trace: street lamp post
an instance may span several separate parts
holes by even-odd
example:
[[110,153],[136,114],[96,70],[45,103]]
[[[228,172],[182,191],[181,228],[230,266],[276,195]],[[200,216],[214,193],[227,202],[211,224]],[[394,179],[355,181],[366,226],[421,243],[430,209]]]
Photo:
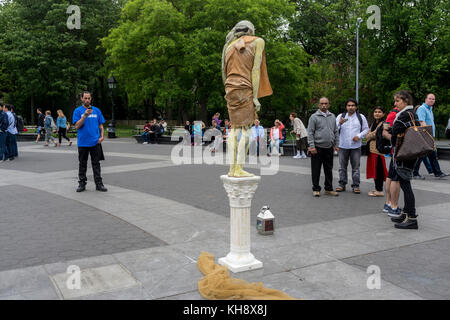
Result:
[[116,136],[115,131],[116,133],[115,126],[114,109],[113,90],[116,88],[117,82],[113,75],[108,79],[108,86],[110,90],[111,94],[112,103],[111,122],[109,123],[107,131],[108,131],[108,138],[116,138]]
[[359,27],[363,20],[362,18],[358,17],[357,20],[357,32],[356,55],[356,100],[359,104]]

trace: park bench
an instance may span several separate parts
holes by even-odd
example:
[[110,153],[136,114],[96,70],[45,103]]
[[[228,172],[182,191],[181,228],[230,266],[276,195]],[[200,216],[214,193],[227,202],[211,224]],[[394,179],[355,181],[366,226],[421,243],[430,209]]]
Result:
[[[175,130],[180,129],[184,130],[184,126],[167,126],[166,130],[163,135],[158,138],[158,143],[161,144],[178,144],[181,140],[182,142],[182,137],[180,136],[178,140],[172,141],[172,134]],[[142,135],[144,127],[144,125],[136,125],[133,137],[135,138],[137,143],[143,143]]]
[[447,146],[443,145],[438,145],[437,148],[437,153],[438,159],[446,160],[450,160],[450,145]]
[[134,134],[137,135],[141,135],[143,131],[144,127],[144,125],[136,125],[134,130]]

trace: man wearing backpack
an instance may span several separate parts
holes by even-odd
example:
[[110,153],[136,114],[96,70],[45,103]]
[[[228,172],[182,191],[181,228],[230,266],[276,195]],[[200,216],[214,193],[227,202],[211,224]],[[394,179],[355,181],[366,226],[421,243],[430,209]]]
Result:
[[339,132],[339,165],[339,185],[336,191],[339,192],[345,191],[348,177],[347,172],[348,162],[350,161],[352,168],[352,188],[354,193],[360,194],[360,164],[362,139],[366,136],[369,131],[368,123],[365,117],[358,112],[358,104],[356,100],[352,99],[348,99],[346,103],[346,110],[347,111],[337,116],[336,122]]
[[48,147],[49,144],[48,144],[51,139],[54,144],[56,148],[58,145],[52,135],[53,131],[57,130],[56,129],[56,126],[53,119],[51,115],[51,112],[52,111],[48,110],[45,112],[46,116],[44,122],[44,127],[46,132],[45,137],[45,147]]
[[3,111],[3,104],[0,103],[0,161],[6,161],[8,158],[7,150],[6,147],[7,131],[9,124],[7,113]]

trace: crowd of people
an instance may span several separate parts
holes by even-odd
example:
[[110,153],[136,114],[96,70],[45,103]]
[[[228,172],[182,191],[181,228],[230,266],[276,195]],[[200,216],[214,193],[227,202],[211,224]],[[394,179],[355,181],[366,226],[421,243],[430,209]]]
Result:
[[[18,129],[20,125],[19,117],[15,114],[15,110],[13,105],[0,103],[0,161],[12,161],[18,156],[17,137],[18,132],[23,130]],[[21,125],[23,128],[23,121]]]
[[[386,199],[383,210],[395,224],[395,228],[406,229],[418,229],[414,194],[410,182],[412,178],[423,178],[419,174],[420,165],[422,161],[429,160],[433,175],[439,179],[448,176],[440,170],[435,150],[420,158],[413,158],[400,161],[395,157],[395,149],[400,147],[396,142],[410,126],[433,126],[433,137],[435,133],[435,125],[432,110],[436,97],[431,93],[427,95],[425,101],[422,105],[414,107],[412,97],[409,92],[402,90],[394,94],[395,107],[384,120],[386,111],[380,106],[375,107],[373,111],[374,122],[369,126],[366,117],[359,113],[357,100],[348,99],[346,103],[346,111],[336,117],[328,110],[330,103],[327,97],[322,97],[319,102],[319,110],[310,117],[308,125],[308,150],[311,155],[311,172],[313,187],[313,196],[319,197],[321,189],[319,181],[322,165],[325,176],[324,195],[337,196],[346,190],[347,180],[347,170],[349,159],[352,169],[352,193],[360,194],[360,174],[361,140],[366,137],[369,148],[366,174],[368,179],[374,179],[375,189],[367,194],[372,197],[384,197],[383,186],[385,181]],[[338,151],[339,161],[339,176],[338,187],[333,191],[333,153]],[[398,203],[401,188],[404,195],[404,207],[400,210]],[[387,171],[385,159],[388,155],[391,160]]]
[[142,135],[143,143],[144,144],[154,143],[158,143],[159,139],[164,133],[167,129],[167,124],[165,120],[162,120],[158,122],[157,119],[154,119],[150,121],[147,120],[144,126]]
[[[410,126],[432,126],[435,137],[435,124],[432,110],[435,102],[435,96],[431,93],[427,95],[422,105],[413,107],[413,98],[409,92],[402,90],[394,94],[394,108],[388,112],[381,106],[374,107],[370,125],[367,117],[359,112],[358,102],[354,99],[348,99],[345,104],[345,111],[336,116],[328,110],[330,103],[327,97],[322,97],[319,101],[319,108],[309,119],[307,129],[295,112],[290,114],[291,134],[295,134],[295,159],[307,159],[310,155],[313,197],[321,197],[320,174],[323,167],[325,177],[324,186],[324,195],[336,196],[347,190],[349,161],[351,166],[351,191],[356,194],[360,194],[360,163],[364,138],[366,141],[367,154],[366,179],[374,179],[374,189],[368,192],[368,197],[385,197],[385,203],[382,211],[388,214],[397,229],[418,229],[414,195],[411,185],[410,179],[425,179],[419,172],[422,161],[430,174],[440,179],[447,176],[440,168],[437,158],[436,150],[422,157],[399,161],[394,156],[397,140]],[[256,119],[250,131],[249,149],[251,153],[259,156],[261,145],[269,141],[269,155],[280,155],[280,146],[286,140],[286,127],[278,118],[269,131],[269,135],[266,141],[266,130]],[[216,113],[211,122],[211,127],[219,132],[210,150],[215,153],[226,138],[231,126],[229,119],[224,120],[225,126],[221,128],[220,114]],[[205,128],[204,122],[196,121],[193,126],[186,120],[185,131],[191,138],[191,144],[195,145],[194,136],[203,136]],[[337,153],[339,164],[339,177],[337,189],[333,189],[333,160]],[[404,208],[400,209],[398,203],[401,190],[404,195]],[[386,164],[387,159],[391,159],[389,165]]]
[[[395,156],[396,141],[411,126],[431,126],[434,138],[436,131],[433,113],[433,108],[436,99],[434,93],[429,93],[422,104],[414,107],[412,97],[409,92],[403,90],[394,94],[394,108],[386,115],[386,110],[380,106],[373,107],[373,120],[370,126],[366,117],[359,112],[358,103],[355,99],[348,99],[345,104],[345,111],[337,116],[329,111],[330,103],[327,97],[320,98],[318,110],[310,116],[307,128],[294,111],[290,115],[291,134],[295,134],[295,159],[304,159],[311,158],[311,172],[313,197],[321,197],[320,176],[323,167],[324,174],[324,195],[338,196],[340,192],[345,192],[348,184],[348,166],[350,161],[351,169],[351,189],[353,193],[360,194],[360,167],[362,140],[366,138],[367,154],[366,178],[374,180],[374,189],[368,192],[369,197],[385,197],[385,203],[382,210],[390,216],[396,228],[413,229],[418,228],[414,194],[411,185],[411,179],[426,179],[420,173],[420,167],[423,162],[428,172],[438,178],[443,178],[447,176],[440,167],[435,150],[421,157],[399,161]],[[86,183],[86,164],[88,155],[91,155],[97,190],[106,191],[101,180],[99,161],[104,157],[101,147],[104,120],[100,110],[90,105],[90,92],[85,92],[82,97],[83,105],[74,112],[73,123],[78,131],[78,144],[80,164],[79,174],[80,178],[78,192],[84,191]],[[23,130],[23,123],[14,112],[14,106],[0,104],[0,161],[12,161],[18,156],[17,139],[18,132]],[[38,112],[37,144],[41,135],[45,135],[45,146],[52,142],[55,147],[61,146],[62,138],[66,139],[70,147],[72,143],[66,132],[70,126],[62,110],[57,111],[56,123],[48,109],[44,114],[39,107]],[[216,152],[221,148],[231,129],[232,124],[227,118],[223,122],[217,112],[211,120],[211,126],[215,140],[209,148],[211,152]],[[286,141],[286,126],[277,118],[269,131],[269,155],[280,155],[280,145]],[[167,121],[154,119],[145,123],[142,135],[143,144],[156,143],[167,129]],[[262,144],[266,144],[266,131],[257,118],[251,128],[249,144],[250,151],[259,156]],[[199,143],[205,132],[206,126],[203,121],[185,122],[185,134],[190,137],[191,145]],[[333,189],[333,163],[336,152],[339,160],[339,177],[337,189]],[[398,204],[401,189],[404,195],[404,206],[401,210]],[[52,134],[58,132],[58,143]],[[445,134],[450,132],[450,120]],[[93,128],[90,133],[86,120]],[[387,157],[391,159],[388,167],[386,163]]]
[[[45,114],[42,113],[42,109],[38,107],[37,112],[38,116],[37,121],[38,122],[37,129],[37,137],[35,143],[38,144],[42,134],[45,138],[45,142],[44,146],[48,148],[50,140],[54,145],[56,147],[60,147],[62,142],[62,137],[68,141],[68,145],[71,146],[73,142],[67,136],[67,131],[70,126],[62,110],[57,110],[58,116],[55,123],[50,110],[45,111]],[[58,144],[53,136],[54,132],[58,134]]]

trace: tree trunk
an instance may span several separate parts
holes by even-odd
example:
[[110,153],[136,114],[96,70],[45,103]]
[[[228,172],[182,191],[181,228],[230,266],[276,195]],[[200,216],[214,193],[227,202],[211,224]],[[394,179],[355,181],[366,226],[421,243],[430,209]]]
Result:
[[208,98],[209,97],[205,96],[200,99],[200,114],[201,120],[206,124],[204,125],[208,125],[207,112],[207,106]]
[[155,109],[154,111],[155,101],[154,96],[151,96],[150,101],[150,116],[152,120],[155,116]]
[[[67,116],[68,121],[69,119],[72,120],[73,113],[76,107],[77,101],[78,100],[77,95],[78,94],[74,93],[70,96],[69,105],[69,114]],[[76,88],[75,86],[74,88]]]
[[[178,121],[179,125],[184,125],[185,123],[185,122],[189,120],[188,117],[187,111],[185,107],[185,101],[184,99],[179,102],[178,111]],[[181,124],[180,122],[179,120],[181,120]]]
[[35,123],[35,114],[36,110],[35,112],[34,98],[34,94],[32,92],[31,97],[30,105],[31,109],[31,124],[34,125]]

